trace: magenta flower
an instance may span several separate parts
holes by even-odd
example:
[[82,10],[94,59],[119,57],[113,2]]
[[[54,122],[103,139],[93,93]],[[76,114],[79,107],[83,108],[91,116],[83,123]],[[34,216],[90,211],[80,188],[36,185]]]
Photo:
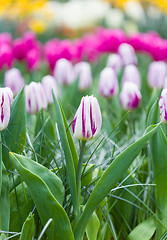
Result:
[[166,88],[162,90],[161,96],[159,101],[160,113],[160,118],[161,122],[166,123],[167,123],[167,88]]
[[54,71],[54,75],[58,83],[62,85],[68,85],[73,83],[75,79],[74,71],[73,66],[71,62],[63,58],[59,59],[56,63],[56,65]]
[[48,75],[44,77],[43,76],[42,83],[43,87],[45,90],[46,95],[48,103],[51,104],[53,103],[52,91],[52,89],[54,93],[57,98],[59,97],[59,93],[58,88],[56,81],[57,80],[53,77],[54,76]]
[[101,96],[108,98],[110,98],[114,96],[118,93],[118,82],[117,77],[115,71],[111,68],[108,67],[104,68],[100,74],[99,87],[99,91]]
[[87,89],[91,86],[92,82],[92,78],[91,67],[89,63],[87,62],[81,62],[76,64],[75,63],[74,70],[75,74],[75,78],[79,77],[79,89],[82,91]]
[[120,94],[120,102],[122,106],[125,110],[135,110],[139,106],[141,99],[141,95],[140,91],[138,87],[135,83],[131,82],[125,82],[125,84],[123,86],[122,90]]
[[141,86],[141,79],[140,74],[138,68],[134,65],[127,65],[124,70],[124,71],[122,79],[122,86],[123,86],[125,82],[129,81],[135,83],[138,87],[140,90]]
[[118,52],[122,60],[124,66],[131,64],[136,65],[137,65],[137,58],[133,47],[130,45],[126,43],[123,43],[119,46],[118,51]]
[[163,88],[165,80],[165,78],[167,74],[167,67],[165,62],[161,61],[156,61],[152,62],[149,66],[148,73],[148,83],[151,88]]
[[2,69],[4,67],[11,68],[11,67],[13,63],[14,58],[13,55],[13,51],[11,46],[5,43],[1,43],[3,44],[0,44],[0,69]]
[[43,87],[41,83],[31,82],[30,84],[25,86],[26,105],[26,109],[28,113],[33,114],[39,112],[42,108],[45,109],[47,108],[47,100],[45,92]]
[[12,91],[14,96],[16,96],[22,88],[24,84],[24,81],[22,76],[20,70],[16,68],[13,68],[5,72],[4,82],[4,86],[7,87],[9,87]]
[[108,57],[107,63],[107,67],[111,67],[116,73],[117,74],[119,73],[122,67],[122,62],[121,57],[117,54],[110,54]]
[[34,49],[29,50],[26,55],[26,59],[27,65],[29,71],[33,71],[37,70],[40,64],[40,54],[38,49],[36,48],[32,48]]
[[75,115],[72,126],[73,131],[75,139],[86,140],[91,139],[98,135],[98,134],[100,131],[102,123],[102,120],[100,108],[99,104],[97,100],[94,96],[84,96],[86,97],[82,97],[80,105]]
[[11,103],[13,100],[13,94],[11,90],[9,88],[5,87],[6,88],[0,88],[0,131],[4,130],[8,125],[10,120],[11,108]]

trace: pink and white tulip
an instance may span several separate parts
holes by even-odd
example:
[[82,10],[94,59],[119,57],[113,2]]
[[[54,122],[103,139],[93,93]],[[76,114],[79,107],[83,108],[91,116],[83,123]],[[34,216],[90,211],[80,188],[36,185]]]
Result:
[[57,98],[59,97],[59,93],[58,88],[56,81],[54,77],[50,75],[46,75],[48,76],[43,77],[42,82],[43,87],[45,90],[46,95],[48,103],[48,104],[52,104],[53,102],[52,89],[54,93]]
[[22,88],[24,85],[24,81],[22,76],[20,70],[16,68],[13,68],[5,72],[4,82],[4,86],[7,87],[9,87],[12,91],[14,96],[16,96]]
[[167,88],[166,88],[162,90],[161,96],[159,101],[160,113],[160,118],[161,122],[166,123],[167,123]]
[[10,88],[6,87],[4,88],[0,88],[0,131],[4,130],[8,125],[10,120],[11,110],[11,103],[13,100],[13,94]]
[[75,115],[72,126],[73,131],[75,139],[86,140],[91,139],[97,136],[100,131],[102,123],[101,111],[100,108],[99,104],[97,100],[94,96],[84,96],[86,97],[82,97],[80,105]]
[[100,74],[99,87],[99,89],[100,95],[107,98],[110,98],[114,96],[118,93],[118,82],[117,77],[115,72],[112,68],[106,67],[105,70],[104,68]]
[[87,62],[82,62],[78,63],[74,66],[75,78],[79,78],[78,86],[81,91],[83,91],[89,88],[90,88],[90,87],[92,83],[92,78],[91,67],[89,63]]
[[131,64],[136,65],[137,65],[137,59],[134,48],[130,45],[126,43],[122,43],[119,47],[118,49],[118,53],[120,56],[122,60],[124,66]]
[[117,54],[110,54],[108,57],[107,63],[107,67],[111,67],[116,73],[117,74],[119,73],[122,67],[122,62],[121,57]]
[[127,65],[124,70],[124,71],[122,79],[122,86],[123,86],[125,82],[129,81],[135,83],[138,87],[140,90],[141,86],[141,79],[140,74],[138,68],[134,65]]
[[165,80],[165,78],[167,75],[167,67],[165,62],[161,61],[155,61],[151,63],[148,70],[148,83],[151,88],[163,88]]
[[125,84],[123,86],[122,90],[120,94],[120,102],[123,108],[123,109],[128,110],[134,110],[138,108],[141,100],[141,95],[140,91],[138,87],[135,83],[131,82],[125,82]]
[[33,114],[39,112],[42,108],[45,109],[47,108],[47,98],[43,87],[41,83],[31,82],[30,84],[25,86],[26,105],[26,109],[28,113]]
[[67,85],[72,84],[75,80],[75,76],[73,66],[71,62],[63,58],[61,59],[59,59],[56,63],[56,65],[54,71],[54,75],[58,83],[62,85]]

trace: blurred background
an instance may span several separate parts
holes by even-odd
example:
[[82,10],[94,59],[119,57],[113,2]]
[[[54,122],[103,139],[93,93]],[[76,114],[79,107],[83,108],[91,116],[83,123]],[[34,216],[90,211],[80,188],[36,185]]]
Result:
[[108,28],[118,29],[119,28],[123,29],[128,34],[132,34],[138,32],[157,31],[161,37],[166,38],[167,34],[166,28],[167,24],[167,0],[68,0],[55,1],[43,0],[1,0],[0,9],[0,32],[10,32],[13,38],[20,37],[27,31],[34,31],[37,35],[38,40],[45,42],[51,38],[57,37],[60,38],[69,38],[71,39],[80,37],[86,32],[93,32],[98,25]]

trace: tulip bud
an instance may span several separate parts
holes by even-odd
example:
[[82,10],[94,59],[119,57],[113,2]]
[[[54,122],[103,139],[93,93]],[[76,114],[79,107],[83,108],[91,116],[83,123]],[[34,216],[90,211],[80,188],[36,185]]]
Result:
[[140,74],[137,67],[133,65],[127,65],[124,70],[123,76],[122,79],[122,86],[123,86],[125,82],[129,81],[135,83],[138,87],[140,90],[141,86],[141,81]]
[[165,63],[166,62],[160,61],[156,61],[152,62],[149,66],[148,73],[148,83],[151,88],[163,88],[166,75],[167,75],[167,67]]
[[43,77],[42,82],[43,87],[45,90],[46,95],[48,103],[51,104],[53,103],[52,91],[52,89],[54,93],[57,98],[59,94],[58,92],[58,88],[55,78],[50,75],[46,75],[48,76]]
[[79,77],[79,89],[82,91],[87,89],[91,86],[92,82],[92,76],[90,64],[86,62],[79,62],[81,63],[77,63],[74,68],[75,76],[75,78]]
[[16,96],[22,88],[24,84],[24,81],[22,76],[20,70],[16,68],[13,68],[5,72],[4,86],[7,87],[9,87],[12,91],[14,96]]
[[82,97],[80,105],[75,115],[72,126],[73,131],[75,139],[86,140],[91,139],[95,137],[100,132],[102,121],[101,113],[99,104],[96,98],[92,96],[85,96],[87,97]]
[[107,67],[105,68],[104,68],[100,74],[99,87],[99,91],[101,95],[102,96],[108,98],[110,98],[114,96],[118,93],[118,82],[117,77],[115,71],[111,68]]
[[162,90],[161,96],[159,101],[160,113],[160,118],[161,122],[166,123],[167,123],[167,88],[166,88]]
[[125,82],[125,84],[123,86],[122,90],[120,94],[120,102],[122,106],[125,110],[133,110],[137,108],[138,108],[139,105],[141,100],[141,95],[140,91],[138,87],[135,83],[131,82]]
[[137,58],[134,50],[132,46],[126,43],[123,43],[119,46],[118,51],[118,52],[122,60],[124,66],[125,66],[130,64],[137,65]]
[[75,79],[74,71],[73,66],[71,62],[63,58],[59,59],[56,63],[56,65],[54,71],[54,75],[58,83],[63,85],[67,85],[73,83]]
[[39,112],[42,108],[46,109],[47,107],[47,100],[44,89],[41,83],[31,82],[30,84],[25,86],[26,105],[26,109],[28,113],[33,114]]
[[117,54],[110,54],[108,57],[107,63],[107,67],[109,67],[113,69],[116,73],[117,74],[119,73],[122,67],[122,62],[121,57]]
[[0,88],[0,131],[4,130],[8,125],[10,120],[11,108],[11,103],[13,99],[13,94],[9,88],[7,87],[3,88]]

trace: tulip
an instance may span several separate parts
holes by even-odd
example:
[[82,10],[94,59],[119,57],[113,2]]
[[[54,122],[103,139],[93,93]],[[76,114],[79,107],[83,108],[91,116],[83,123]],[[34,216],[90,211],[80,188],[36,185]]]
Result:
[[11,90],[9,89],[11,88],[6,87],[4,88],[0,88],[0,131],[4,130],[8,125],[10,120],[11,108],[11,103],[13,100],[13,94]]
[[165,80],[165,78],[167,74],[167,67],[165,63],[166,62],[160,61],[155,61],[151,63],[148,70],[148,83],[151,88],[163,88]]
[[137,108],[138,108],[139,105],[141,100],[141,95],[140,91],[138,87],[135,83],[131,82],[128,82],[127,80],[123,86],[122,90],[120,94],[120,102],[122,106],[125,110],[133,110]]
[[5,43],[1,43],[3,44],[0,44],[0,69],[2,69],[4,67],[11,68],[11,67],[13,63],[14,58],[13,55],[13,50],[11,46]]
[[71,62],[63,58],[59,59],[56,63],[56,65],[54,71],[54,75],[58,83],[62,85],[67,85],[73,83],[75,79],[74,71],[73,66]]
[[17,68],[13,68],[5,72],[5,76],[4,83],[5,87],[9,87],[12,91],[14,96],[16,96],[22,88],[24,84],[24,81],[22,76],[20,70],[17,69]]
[[76,78],[79,77],[79,89],[82,91],[87,89],[91,86],[92,82],[92,76],[90,64],[86,62],[79,62],[81,63],[77,63],[74,67],[75,74]]
[[114,96],[118,93],[118,82],[117,77],[115,72],[112,68],[106,67],[100,74],[99,87],[99,91],[101,95],[102,96],[108,98],[110,98]]
[[26,57],[27,66],[29,71],[33,71],[37,70],[40,64],[40,54],[38,49],[36,48],[34,48],[30,50],[27,52],[25,59]]
[[123,76],[122,79],[122,85],[123,87],[124,83],[128,81],[133,82],[137,85],[140,90],[141,86],[141,81],[140,74],[137,67],[133,65],[127,65],[124,70]]
[[161,122],[166,123],[167,123],[167,88],[166,88],[162,90],[161,96],[159,101],[160,113],[160,118]]
[[48,103],[51,104],[53,103],[52,90],[53,90],[55,96],[57,97],[59,96],[58,87],[56,81],[54,77],[50,75],[46,75],[48,76],[43,77],[42,82],[43,87],[45,90],[46,95]]
[[33,114],[39,112],[42,108],[45,109],[47,108],[47,100],[44,89],[41,83],[31,82],[30,84],[25,86],[26,105],[26,109],[28,113]]
[[111,67],[116,73],[117,74],[119,73],[122,67],[122,62],[121,57],[117,54],[110,54],[108,57],[107,63],[107,67]]
[[135,52],[132,46],[126,43],[123,43],[119,46],[118,51],[118,52],[122,60],[124,66],[131,64],[136,65],[137,65],[137,58],[135,54]]
[[86,140],[91,139],[98,135],[99,131],[100,132],[102,121],[101,113],[99,104],[97,100],[94,96],[84,96],[86,97],[82,97],[80,105],[75,115],[72,126],[73,131],[75,139]]

